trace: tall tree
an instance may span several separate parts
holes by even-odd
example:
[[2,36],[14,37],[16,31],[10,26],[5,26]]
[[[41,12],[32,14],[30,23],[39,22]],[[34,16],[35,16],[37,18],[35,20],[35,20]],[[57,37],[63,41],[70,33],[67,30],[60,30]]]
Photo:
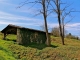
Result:
[[42,3],[41,3],[43,10],[43,14],[45,27],[46,35],[47,38],[46,43],[49,47],[50,45],[50,38],[48,33],[47,22],[47,14],[49,2],[48,0],[42,0]]
[[47,18],[49,13],[48,12],[50,1],[51,0],[33,0],[35,1],[26,0],[26,1],[22,3],[22,5],[17,8],[19,8],[26,4],[29,4],[30,3],[34,5],[32,7],[35,5],[40,4],[40,6],[38,5],[40,8],[41,5],[42,9],[37,12],[40,12],[36,15],[41,14],[43,15],[45,28],[46,34],[46,43],[49,47],[50,45],[50,38],[48,32],[47,22]]
[[[66,24],[72,20],[67,21],[67,23],[64,23],[65,18],[69,15],[71,15],[69,14],[73,11],[72,10],[71,8],[68,12],[67,9],[70,5],[68,5],[65,3],[64,3],[60,0],[51,0],[54,4],[54,5],[52,4],[50,5],[54,8],[52,9],[57,15],[59,26],[60,34],[62,41],[63,46],[64,44],[64,29]],[[62,8],[61,6],[62,4],[66,4],[66,6]],[[55,5],[55,7],[53,6]]]

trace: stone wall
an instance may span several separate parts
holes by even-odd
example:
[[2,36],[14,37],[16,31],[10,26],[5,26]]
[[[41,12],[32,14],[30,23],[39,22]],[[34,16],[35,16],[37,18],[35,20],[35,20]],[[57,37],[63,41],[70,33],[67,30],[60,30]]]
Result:
[[19,29],[18,27],[17,32],[17,40],[18,44],[24,44],[37,43],[39,44],[47,42],[46,41],[46,34],[43,32],[36,31],[27,29]]

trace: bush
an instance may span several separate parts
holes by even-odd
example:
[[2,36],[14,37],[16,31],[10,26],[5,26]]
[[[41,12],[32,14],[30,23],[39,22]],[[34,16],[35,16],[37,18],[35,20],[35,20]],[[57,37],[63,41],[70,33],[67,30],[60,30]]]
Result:
[[66,38],[72,39],[76,39],[79,40],[79,37],[77,37],[73,35],[70,33],[66,35]]

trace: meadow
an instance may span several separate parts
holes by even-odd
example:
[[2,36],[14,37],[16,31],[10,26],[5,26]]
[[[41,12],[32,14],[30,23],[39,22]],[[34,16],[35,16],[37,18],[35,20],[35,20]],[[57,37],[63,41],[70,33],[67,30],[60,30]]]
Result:
[[7,36],[7,40],[3,40],[2,37],[3,39],[3,34],[0,33],[0,60],[80,60],[80,41],[78,40],[73,39],[69,39],[65,38],[65,45],[63,45],[62,46],[60,37],[55,37],[51,36],[51,45],[52,46],[48,47],[44,44],[35,44],[35,43],[27,45],[23,46],[25,45],[18,45],[16,42],[16,35],[9,35]]

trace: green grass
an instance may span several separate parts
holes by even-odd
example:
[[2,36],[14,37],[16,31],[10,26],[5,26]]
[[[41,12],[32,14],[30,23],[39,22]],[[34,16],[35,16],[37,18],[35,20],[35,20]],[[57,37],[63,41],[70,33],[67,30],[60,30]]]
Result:
[[14,35],[8,35],[7,38],[8,39],[10,40],[3,40],[1,39],[2,37],[1,35],[0,41],[0,60],[80,60],[80,41],[72,39],[69,39],[65,38],[65,45],[62,45],[61,40],[59,37],[55,37],[51,36],[51,47],[48,47],[44,44],[37,44],[33,43],[29,45],[25,46],[16,44],[13,40],[17,39],[16,38],[16,36]]
[[14,58],[12,53],[8,48],[9,44],[13,42],[8,42],[0,39],[0,60],[15,60],[15,58]]
[[12,41],[10,40],[15,41],[16,41],[16,37],[17,39],[16,35],[12,34],[14,35],[10,34],[6,36],[6,40],[10,41],[8,40]]

